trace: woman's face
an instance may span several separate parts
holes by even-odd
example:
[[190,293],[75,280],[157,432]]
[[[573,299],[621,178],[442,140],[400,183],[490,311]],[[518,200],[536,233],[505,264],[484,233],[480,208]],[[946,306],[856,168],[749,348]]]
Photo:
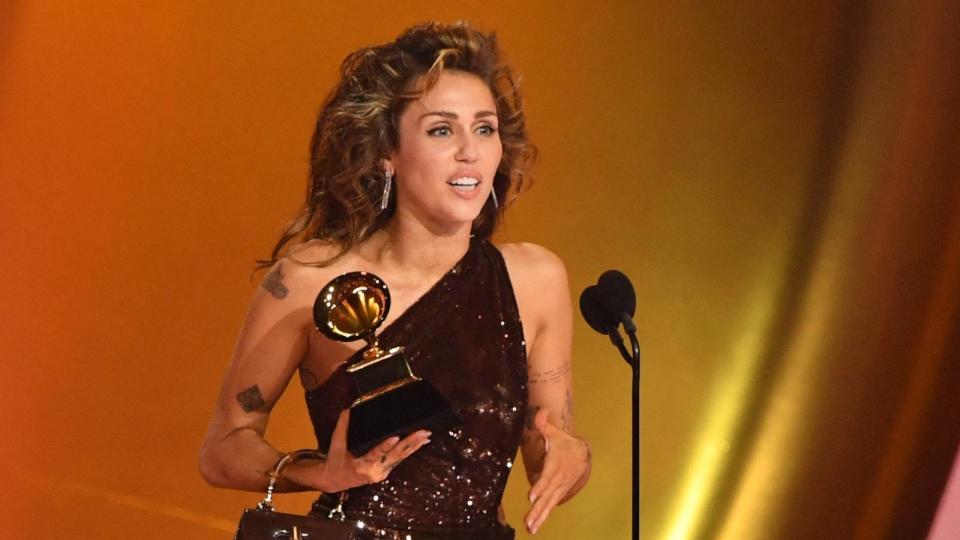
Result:
[[495,102],[490,90],[480,78],[468,73],[445,71],[440,76],[435,86],[421,98],[410,103],[399,118],[399,144],[384,165],[396,174],[397,215],[411,214],[434,225],[445,228],[471,222],[477,217],[489,196],[502,153]]

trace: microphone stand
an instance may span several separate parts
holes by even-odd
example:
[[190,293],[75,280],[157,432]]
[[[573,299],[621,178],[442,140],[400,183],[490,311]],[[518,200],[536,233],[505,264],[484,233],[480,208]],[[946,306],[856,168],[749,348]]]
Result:
[[608,333],[612,343],[616,346],[624,360],[631,366],[632,372],[632,472],[632,507],[631,511],[632,531],[632,540],[639,540],[639,513],[640,491],[639,487],[640,453],[639,446],[640,424],[639,414],[640,404],[640,355],[639,344],[636,334],[636,326],[628,314],[621,314],[621,321],[631,342],[632,355],[628,353],[619,331],[619,325],[610,329]]

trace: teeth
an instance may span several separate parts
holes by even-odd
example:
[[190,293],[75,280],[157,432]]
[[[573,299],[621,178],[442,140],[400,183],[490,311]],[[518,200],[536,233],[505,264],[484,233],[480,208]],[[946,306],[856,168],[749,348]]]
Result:
[[472,178],[468,176],[463,176],[459,178],[455,178],[447,183],[457,191],[474,191],[481,182],[475,178]]
[[469,177],[463,177],[454,179],[448,183],[453,186],[464,187],[474,187],[479,184],[479,180]]

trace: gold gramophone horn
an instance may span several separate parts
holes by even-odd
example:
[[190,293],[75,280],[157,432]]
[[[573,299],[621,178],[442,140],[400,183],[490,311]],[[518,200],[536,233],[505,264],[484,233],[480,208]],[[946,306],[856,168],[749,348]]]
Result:
[[390,308],[390,295],[386,284],[376,275],[366,272],[351,272],[336,277],[321,290],[316,299],[313,310],[314,320],[317,329],[330,339],[347,342],[363,338],[373,347],[377,344],[373,333],[385,320]]

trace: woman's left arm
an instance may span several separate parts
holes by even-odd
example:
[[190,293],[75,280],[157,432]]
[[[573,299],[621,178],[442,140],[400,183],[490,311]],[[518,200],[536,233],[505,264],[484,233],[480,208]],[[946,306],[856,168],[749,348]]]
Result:
[[531,507],[524,520],[528,530],[534,534],[556,506],[568,500],[584,486],[589,478],[591,457],[589,445],[574,433],[571,350],[572,334],[572,310],[566,273],[563,263],[556,255],[541,247],[525,244],[512,251],[514,281],[518,281],[518,300],[531,348],[528,360],[528,383],[529,397],[521,449],[528,478],[532,486],[529,493]]

